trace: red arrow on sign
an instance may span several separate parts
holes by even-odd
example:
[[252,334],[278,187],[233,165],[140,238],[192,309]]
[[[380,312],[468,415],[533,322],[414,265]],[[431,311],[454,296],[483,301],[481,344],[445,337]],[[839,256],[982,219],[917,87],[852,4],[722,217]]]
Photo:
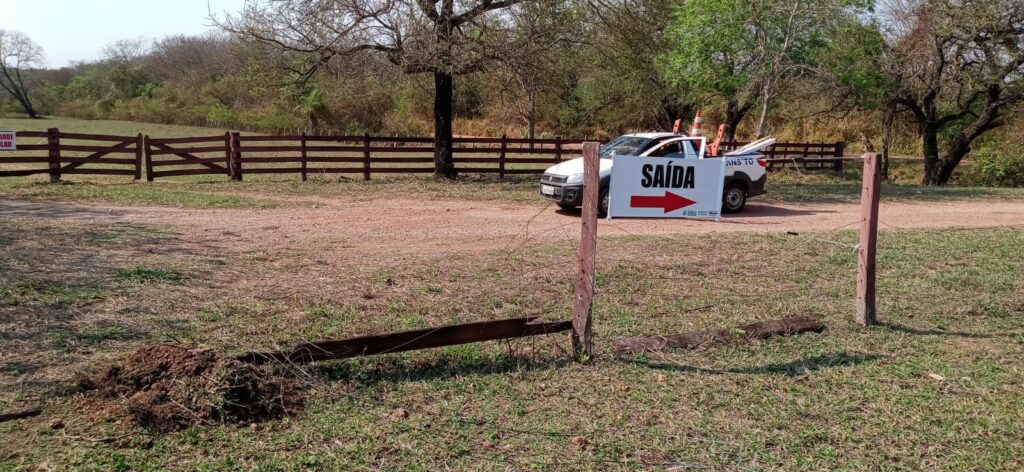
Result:
[[666,191],[664,196],[631,196],[630,206],[634,208],[662,208],[666,213],[695,204],[696,202],[687,198],[678,195],[671,192]]

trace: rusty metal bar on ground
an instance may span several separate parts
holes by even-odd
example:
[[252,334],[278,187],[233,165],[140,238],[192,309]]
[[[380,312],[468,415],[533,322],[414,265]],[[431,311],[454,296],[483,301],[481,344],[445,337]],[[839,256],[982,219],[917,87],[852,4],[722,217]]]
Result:
[[0,422],[4,422],[12,420],[25,418],[37,416],[43,412],[42,407],[37,406],[28,409],[6,413],[0,413]]
[[616,354],[624,354],[659,351],[668,348],[695,348],[710,342],[720,342],[734,340],[748,340],[764,338],[776,335],[788,335],[806,332],[822,332],[826,326],[822,320],[810,316],[796,316],[744,325],[729,329],[725,329],[691,332],[662,336],[629,338],[617,341],[614,346]]
[[297,364],[370,355],[398,352],[503,339],[509,339],[567,331],[573,327],[571,321],[540,323],[532,323],[537,317],[526,317],[510,319],[470,323],[338,340],[299,344],[290,350],[269,352],[253,352],[240,355],[235,358],[245,363],[262,364],[273,362],[293,363]]

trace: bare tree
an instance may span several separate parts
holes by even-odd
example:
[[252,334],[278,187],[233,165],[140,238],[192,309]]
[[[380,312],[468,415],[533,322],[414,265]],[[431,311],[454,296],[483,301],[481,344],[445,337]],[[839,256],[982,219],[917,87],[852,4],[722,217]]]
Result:
[[140,38],[122,39],[118,40],[104,47],[103,51],[103,55],[106,60],[118,64],[136,64],[148,54],[150,48],[146,38],[138,37]]
[[23,33],[16,31],[0,30],[0,86],[20,104],[27,115],[31,118],[36,118],[37,114],[30,98],[30,91],[22,74],[26,69],[42,67],[43,59],[43,49]]
[[453,0],[250,0],[239,15],[213,20],[223,29],[243,38],[274,46],[282,50],[307,54],[316,59],[302,72],[306,78],[328,64],[332,57],[365,53],[379,54],[407,74],[430,73],[434,79],[434,149],[435,175],[450,178],[457,176],[452,157],[453,84],[455,76],[478,71],[488,63],[499,59],[505,50],[500,32],[508,29],[508,21],[499,13],[525,0],[478,0],[457,2]]
[[146,68],[162,81],[175,81],[190,87],[197,88],[230,72],[233,58],[231,38],[223,34],[210,34],[202,36],[169,36],[155,42],[145,60]]
[[502,59],[502,66],[497,71],[503,107],[525,122],[527,129],[527,138],[535,138],[536,125],[539,118],[539,103],[545,94],[554,94],[569,87],[569,77],[573,67],[563,61],[573,57],[573,48],[579,41],[579,19],[570,3],[563,0],[543,0],[524,4],[509,15],[514,26],[507,53]]
[[970,152],[973,141],[987,132],[1005,124],[1005,110],[1024,101],[1024,3],[1019,0],[893,0],[888,6],[886,21],[891,30],[886,72],[897,84],[894,102],[909,111],[917,125],[925,161],[924,185],[946,185],[961,160]]

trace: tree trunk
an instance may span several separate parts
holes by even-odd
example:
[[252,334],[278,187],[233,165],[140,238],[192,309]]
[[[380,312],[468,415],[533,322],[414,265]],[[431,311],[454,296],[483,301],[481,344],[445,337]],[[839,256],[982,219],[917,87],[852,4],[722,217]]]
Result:
[[[661,103],[662,113],[657,120],[660,128],[664,130],[671,130],[676,119],[683,118],[693,115],[695,113],[693,105],[688,103],[682,104],[675,95],[667,95],[662,98]],[[682,131],[687,132],[687,130]]]
[[529,99],[528,108],[529,106],[528,115],[528,123],[527,138],[531,141],[530,146],[532,150],[533,146],[532,140],[535,138],[535,129],[537,112],[536,111],[536,100],[535,93],[532,89],[528,95]]
[[24,90],[20,90],[16,89],[16,93],[11,93],[14,97],[22,107],[25,113],[29,118],[33,119],[38,118],[38,116],[27,94]]
[[38,118],[37,112],[35,111],[34,107],[27,96],[21,102],[25,112],[29,118],[33,119]]
[[882,178],[888,180],[889,176],[889,161],[890,151],[894,136],[894,125],[896,110],[894,106],[887,106],[884,113],[882,127],[882,142],[881,165],[881,174]]
[[724,141],[729,142],[735,141],[736,136],[736,132],[740,123],[743,119],[750,107],[742,107],[734,99],[730,99],[727,104],[725,120],[725,130],[723,138]]
[[434,110],[434,152],[435,176],[443,178],[454,178],[458,175],[453,162],[453,139],[452,130],[453,108],[453,78],[449,73],[440,72],[434,72],[435,91]]
[[770,102],[771,96],[769,92],[770,88],[767,84],[764,88],[764,92],[762,96],[762,107],[756,131],[756,139],[760,139],[764,137],[766,132],[766,125],[767,117],[770,106]]
[[924,157],[925,172],[922,180],[922,184],[927,185],[942,185],[945,183],[940,180],[939,176],[941,168],[941,164],[939,156],[938,136],[939,126],[932,123],[925,123],[920,126],[920,133],[922,141],[922,150]]

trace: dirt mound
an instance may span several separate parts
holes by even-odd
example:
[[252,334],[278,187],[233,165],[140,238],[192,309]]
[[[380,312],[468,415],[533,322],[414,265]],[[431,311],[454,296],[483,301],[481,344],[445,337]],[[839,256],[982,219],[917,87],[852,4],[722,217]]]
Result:
[[85,390],[100,397],[114,399],[126,398],[128,410],[139,425],[159,431],[175,430],[193,425],[218,422],[253,422],[296,413],[302,408],[303,396],[289,380],[273,375],[269,367],[257,367],[219,356],[212,350],[173,344],[157,344],[142,347],[130,355],[121,363],[110,367],[98,375],[81,379],[78,384]]

